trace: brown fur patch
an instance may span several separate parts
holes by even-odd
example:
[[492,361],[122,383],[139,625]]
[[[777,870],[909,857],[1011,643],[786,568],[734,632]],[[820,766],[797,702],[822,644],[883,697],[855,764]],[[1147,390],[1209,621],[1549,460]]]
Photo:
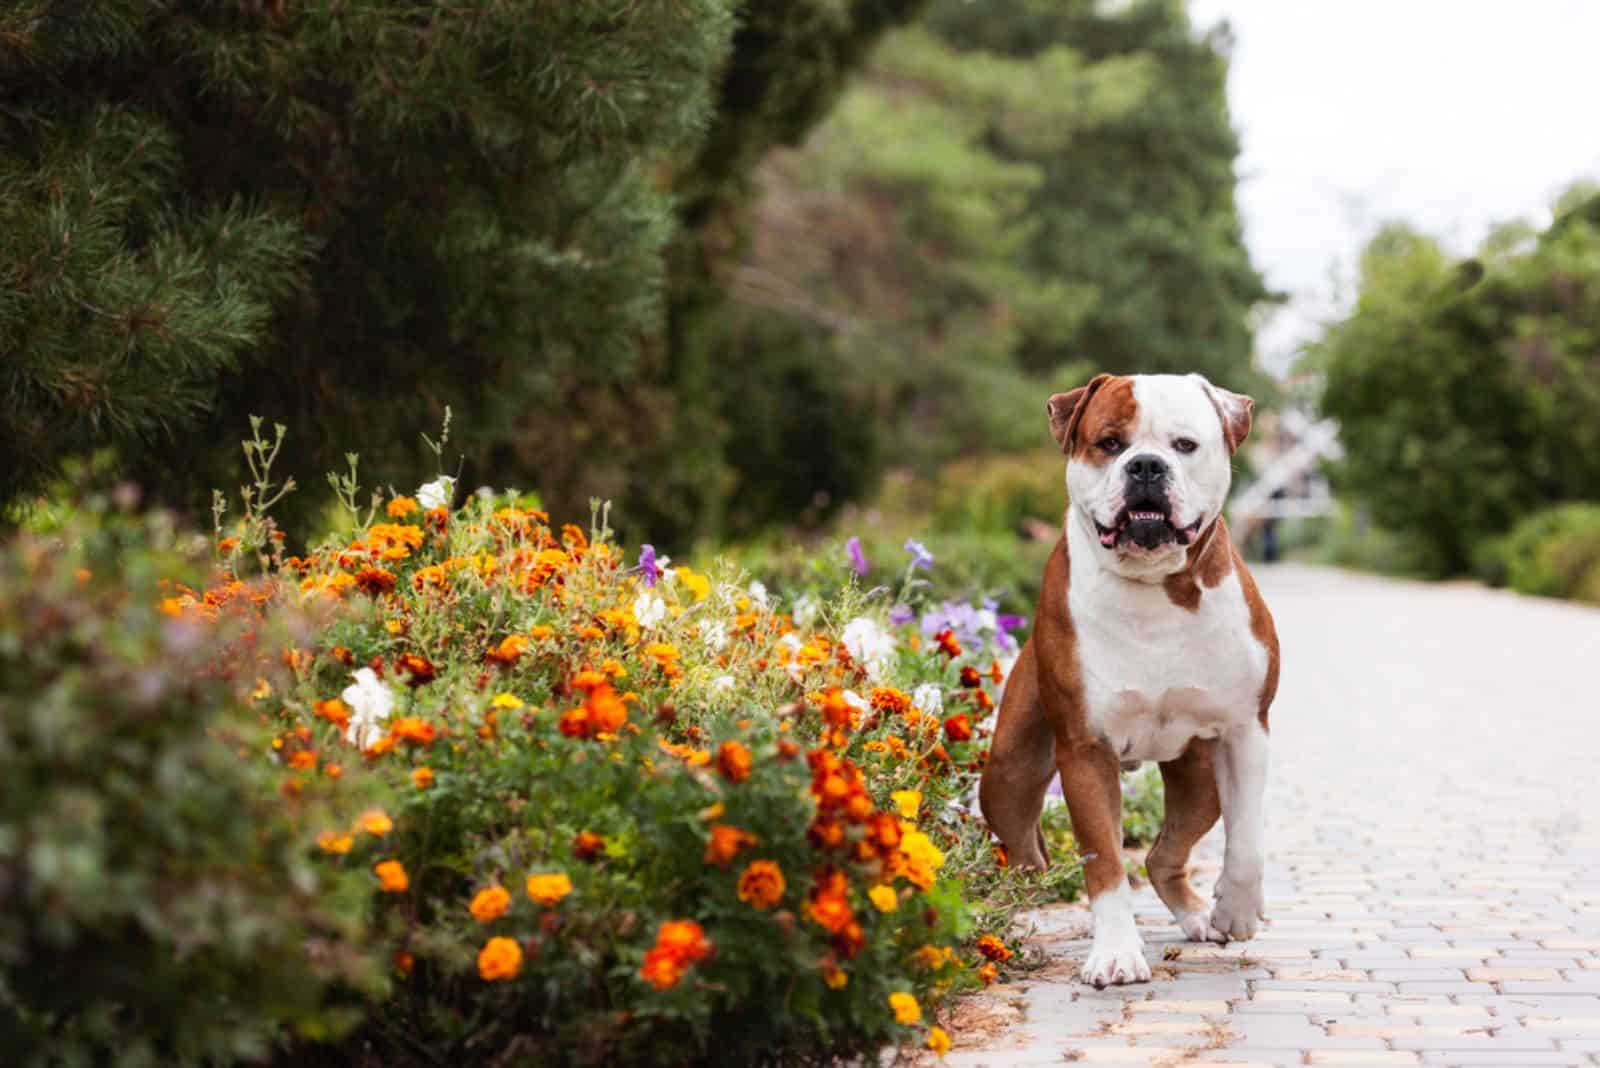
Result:
[[1075,428],[1075,420],[1087,400],[1113,376],[1105,374],[1095,375],[1086,385],[1066,392],[1053,395],[1046,404],[1052,435],[1064,453],[1069,453],[1072,434]]
[[1230,454],[1235,453],[1248,435],[1252,426],[1253,399],[1247,396],[1219,390],[1207,383],[1205,391],[1222,424],[1224,438]]
[[1185,569],[1166,577],[1164,587],[1171,601],[1178,606],[1192,612],[1198,610],[1203,590],[1216,588],[1233,569],[1234,552],[1225,521],[1220,515],[1188,548]]
[[1252,635],[1266,647],[1268,655],[1268,666],[1259,700],[1258,717],[1263,729],[1269,729],[1269,710],[1277,692],[1280,669],[1280,651],[1274,621],[1249,570],[1245,565],[1236,548],[1231,548],[1233,567],[1239,572],[1242,590],[1249,610]]
[[1065,445],[1076,460],[1096,466],[1102,466],[1114,459],[1098,447],[1097,443],[1109,436],[1119,437],[1126,441],[1137,425],[1138,409],[1132,378],[1116,377],[1106,382],[1083,401],[1073,421],[1069,438]]

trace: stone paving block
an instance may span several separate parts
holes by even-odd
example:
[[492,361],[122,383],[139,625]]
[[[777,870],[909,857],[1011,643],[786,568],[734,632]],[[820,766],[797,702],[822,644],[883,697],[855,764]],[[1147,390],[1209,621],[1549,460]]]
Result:
[[1135,1014],[1152,1013],[1168,1013],[1202,1015],[1215,1015],[1228,1013],[1230,1008],[1228,1001],[1220,1000],[1153,1000],[1130,1003],[1127,1008]]
[[1374,1050],[1368,1051],[1346,1050],[1313,1050],[1308,1054],[1307,1063],[1311,1065],[1416,1065],[1422,1063],[1418,1053],[1407,1051],[1396,1051]]
[[1587,1064],[1582,1055],[1563,1051],[1518,1051],[1507,1053],[1456,1050],[1452,1051],[1422,1051],[1423,1063],[1429,1065],[1445,1065],[1454,1068],[1533,1068],[1537,1066],[1570,1066]]

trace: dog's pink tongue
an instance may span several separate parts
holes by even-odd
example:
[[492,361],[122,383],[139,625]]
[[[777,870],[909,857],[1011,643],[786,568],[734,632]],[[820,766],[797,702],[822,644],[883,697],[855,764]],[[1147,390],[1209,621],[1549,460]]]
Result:
[[1101,544],[1105,547],[1112,547],[1116,539],[1116,533],[1113,529],[1113,531],[1100,535]]

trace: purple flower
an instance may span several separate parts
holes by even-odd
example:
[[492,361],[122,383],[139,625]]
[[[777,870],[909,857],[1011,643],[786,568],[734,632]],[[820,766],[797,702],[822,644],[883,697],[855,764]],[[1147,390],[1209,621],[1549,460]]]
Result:
[[914,568],[931,569],[934,562],[934,557],[923,544],[913,539],[908,538],[904,546],[904,550],[911,554],[913,559],[910,565]]
[[997,618],[997,625],[1002,632],[1009,632],[1026,625],[1028,619],[1022,615],[1008,614],[999,614]]
[[851,536],[846,543],[846,549],[849,555],[852,569],[858,577],[865,577],[870,569],[862,549],[859,537]]
[[638,568],[642,575],[643,583],[646,588],[652,588],[656,585],[659,575],[656,559],[656,553],[652,544],[644,544],[641,548]]
[[914,610],[908,606],[902,604],[892,607],[888,615],[889,622],[894,625],[903,625],[912,621],[917,617]]

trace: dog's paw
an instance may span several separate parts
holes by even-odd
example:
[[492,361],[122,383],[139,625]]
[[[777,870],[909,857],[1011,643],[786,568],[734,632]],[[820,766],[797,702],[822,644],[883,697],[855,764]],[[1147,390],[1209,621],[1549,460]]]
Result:
[[1144,955],[1142,941],[1135,932],[1132,937],[1118,936],[1096,940],[1080,972],[1082,981],[1097,988],[1147,981],[1151,979],[1151,969]]
[[1261,882],[1257,880],[1241,883],[1223,879],[1217,886],[1217,900],[1210,916],[1208,938],[1218,942],[1245,941],[1254,937],[1264,916],[1264,902]]
[[1182,914],[1177,917],[1180,928],[1190,942],[1206,942],[1223,941],[1212,928],[1209,912],[1203,911]]

